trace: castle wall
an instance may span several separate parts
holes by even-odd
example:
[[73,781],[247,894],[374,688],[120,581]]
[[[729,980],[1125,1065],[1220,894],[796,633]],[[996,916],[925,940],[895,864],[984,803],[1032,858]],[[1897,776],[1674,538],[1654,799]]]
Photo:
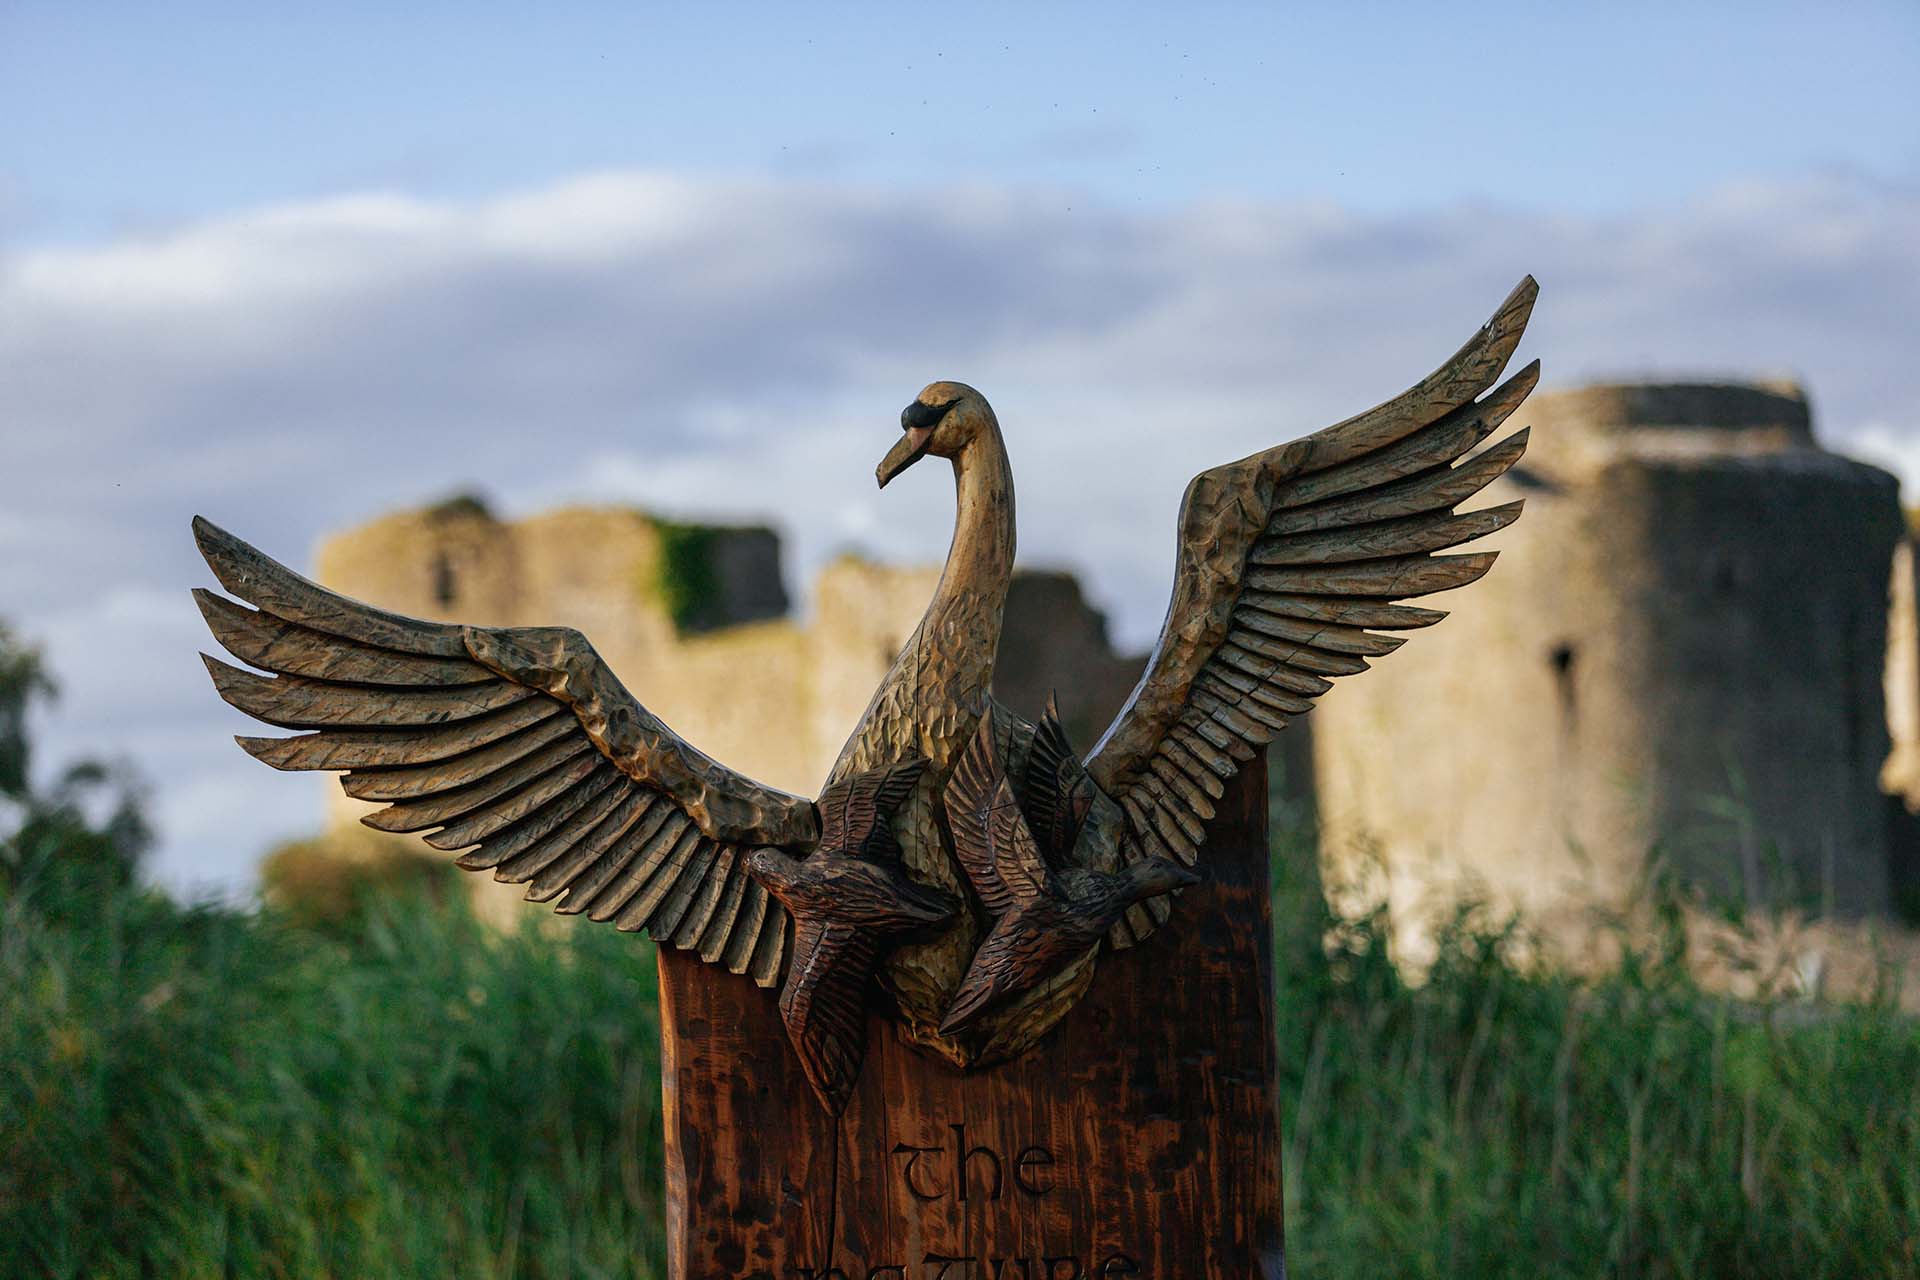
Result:
[[1618,904],[1638,885],[1651,853],[1708,891],[1749,902],[1804,895],[1851,913],[1888,908],[1887,841],[1877,774],[1888,751],[1882,686],[1888,571],[1901,526],[1893,477],[1818,449],[1804,397],[1794,388],[1696,385],[1598,387],[1532,398],[1522,412],[1535,427],[1527,461],[1485,497],[1488,503],[1527,498],[1527,516],[1489,541],[1502,558],[1481,583],[1432,603],[1455,613],[1356,680],[1339,681],[1312,715],[1324,861],[1337,877],[1383,885],[1398,912],[1470,886],[1540,922],[1578,930],[1592,906]]

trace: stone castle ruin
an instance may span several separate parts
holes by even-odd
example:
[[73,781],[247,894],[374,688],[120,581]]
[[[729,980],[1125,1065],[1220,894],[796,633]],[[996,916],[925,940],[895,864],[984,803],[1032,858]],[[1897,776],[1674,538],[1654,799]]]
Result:
[[[1316,806],[1329,879],[1371,878],[1399,913],[1465,886],[1550,928],[1633,893],[1650,855],[1713,894],[1752,903],[1792,897],[1846,915],[1887,915],[1909,883],[1904,801],[1920,809],[1920,645],[1914,563],[1892,476],[1822,449],[1803,392],[1789,385],[1597,385],[1531,398],[1521,417],[1535,426],[1527,459],[1486,500],[1528,499],[1527,516],[1495,538],[1501,562],[1454,605],[1455,614],[1358,679],[1338,682],[1308,719],[1285,732],[1283,778]],[[564,509],[509,523],[469,499],[385,517],[332,539],[319,552],[316,575],[330,587],[404,613],[485,624],[574,626],[586,633],[638,697],[705,751],[770,784],[812,795],[931,594],[937,567],[886,567],[845,555],[819,573],[805,617],[791,613],[772,530],[673,523],[625,508]],[[1024,571],[1014,581],[995,693],[1031,715],[1055,688],[1077,745],[1089,749],[1136,680],[1144,658],[1117,654],[1071,574]],[[344,825],[363,807],[340,796],[335,814]]]
[[[1527,499],[1526,516],[1499,535],[1496,569],[1461,598],[1456,613],[1359,680],[1341,682],[1313,713],[1315,780],[1325,862],[1373,858],[1397,909],[1470,880],[1477,891],[1540,922],[1625,898],[1639,882],[1649,856],[1715,897],[1751,905],[1793,900],[1845,915],[1880,915],[1892,908],[1898,858],[1880,778],[1890,759],[1889,703],[1905,703],[1903,760],[1920,756],[1918,658],[1889,652],[1889,573],[1907,535],[1892,475],[1823,450],[1814,437],[1806,395],[1791,384],[1599,385],[1531,398],[1521,414],[1534,428],[1527,457],[1487,500]],[[1912,590],[1890,630],[1913,649]]]

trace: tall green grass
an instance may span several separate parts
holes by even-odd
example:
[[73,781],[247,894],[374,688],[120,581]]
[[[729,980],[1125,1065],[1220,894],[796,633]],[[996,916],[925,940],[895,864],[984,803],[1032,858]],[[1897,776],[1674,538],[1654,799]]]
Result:
[[1421,989],[1410,989],[1385,957],[1391,930],[1381,916],[1332,923],[1330,956],[1291,969],[1282,1001],[1282,1043],[1291,1046],[1284,1119],[1291,1265],[1298,1276],[1602,1276],[1908,1277],[1920,1275],[1920,1031],[1890,1007],[1743,1006],[1696,990],[1675,957],[1631,956],[1619,974],[1601,983],[1519,971],[1507,961],[1513,930],[1476,927],[1465,912],[1440,934],[1439,959]]
[[459,906],[387,901],[342,937],[295,929],[272,918],[215,909],[182,910],[151,896],[122,893],[64,920],[8,903],[0,929],[0,1276],[454,1277],[635,1277],[659,1275],[662,1255],[656,986],[650,949],[609,930],[580,930],[566,948],[536,934],[492,937]]
[[[268,914],[181,908],[148,893],[108,888],[43,899],[19,890],[0,905],[0,1276],[542,1277],[659,1276],[662,1264],[657,1021],[650,947],[602,928],[492,936],[454,903],[378,901],[346,929],[312,930]],[[1387,960],[1391,929],[1380,914],[1327,922],[1308,913],[1282,932],[1281,1015],[1290,1269],[1297,1277],[1906,1276],[1920,1274],[1920,1030],[1887,1007],[1742,1006],[1698,992],[1669,954],[1631,957],[1618,977],[1585,983],[1508,964],[1512,933],[1460,919],[1441,932],[1439,960],[1424,986],[1408,987]]]

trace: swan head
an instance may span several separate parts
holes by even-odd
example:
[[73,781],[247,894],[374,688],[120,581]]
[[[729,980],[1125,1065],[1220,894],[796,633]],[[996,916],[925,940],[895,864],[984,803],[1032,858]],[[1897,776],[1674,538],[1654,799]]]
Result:
[[901,413],[902,436],[876,468],[876,477],[881,488],[924,456],[955,458],[975,439],[997,429],[997,420],[985,398],[971,387],[958,382],[940,381],[929,384]]

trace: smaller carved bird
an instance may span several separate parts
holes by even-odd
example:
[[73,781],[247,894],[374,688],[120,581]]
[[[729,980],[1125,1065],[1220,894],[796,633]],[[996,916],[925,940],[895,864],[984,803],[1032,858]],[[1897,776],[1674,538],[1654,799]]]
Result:
[[[1096,944],[1132,904],[1199,882],[1199,876],[1167,858],[1145,857],[1111,873],[1057,862],[1049,864],[997,756],[993,716],[987,715],[956,766],[946,791],[946,806],[958,858],[995,923],[975,954],[939,1028],[944,1035],[958,1032],[983,1015],[1041,984]],[[1036,809],[1052,818],[1073,818],[1072,772],[1053,761],[1054,779],[1068,783],[1066,790],[1039,801]],[[1052,733],[1064,745],[1055,714]],[[1036,737],[1036,755],[1046,749]],[[1066,758],[1079,764],[1069,749]]]
[[829,787],[817,801],[822,833],[816,848],[800,861],[771,846],[754,850],[746,868],[794,917],[794,948],[778,1002],[783,1021],[810,1084],[829,1113],[839,1116],[849,1103],[865,1055],[866,992],[882,952],[895,943],[952,919],[959,909],[956,901],[907,877],[890,821],[926,768],[927,760],[917,759],[891,767],[852,775]]

